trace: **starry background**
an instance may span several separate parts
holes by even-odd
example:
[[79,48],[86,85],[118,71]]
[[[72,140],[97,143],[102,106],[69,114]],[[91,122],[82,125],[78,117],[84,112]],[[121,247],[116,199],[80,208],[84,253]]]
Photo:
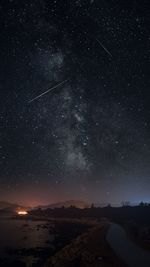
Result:
[[[2,0],[0,4],[0,31],[1,35],[0,50],[0,168],[0,198],[5,200],[18,201],[30,204],[48,203],[68,199],[82,199],[87,201],[119,203],[123,200],[128,200],[132,202],[142,201],[150,201],[150,95],[149,65],[150,61],[150,1],[130,0],[81,0],[40,0],[34,1]],[[67,81],[49,93],[30,103],[28,101],[63,81]]]

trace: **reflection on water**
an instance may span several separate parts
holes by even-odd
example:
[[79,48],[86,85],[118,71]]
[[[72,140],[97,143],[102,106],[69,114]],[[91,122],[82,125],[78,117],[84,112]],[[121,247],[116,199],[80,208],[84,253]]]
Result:
[[[21,220],[10,219],[0,218],[0,258],[2,259],[6,258],[10,261],[17,258],[18,260],[23,259],[27,262],[26,266],[32,266],[33,258],[35,261],[38,257],[38,253],[33,253],[35,255],[32,255],[32,250],[45,248],[50,246],[54,238],[53,234],[49,234],[51,229],[52,231],[53,225],[46,222],[41,221]],[[19,248],[19,251],[25,251],[27,255],[24,256],[23,253],[18,253],[17,251]],[[30,251],[30,253],[28,252],[26,251]]]

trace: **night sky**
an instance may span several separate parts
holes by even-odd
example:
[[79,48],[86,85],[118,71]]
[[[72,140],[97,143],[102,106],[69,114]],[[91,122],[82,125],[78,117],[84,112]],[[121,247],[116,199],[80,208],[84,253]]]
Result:
[[[123,201],[150,201],[150,81],[149,74],[150,52],[150,1],[134,0],[32,0],[0,0],[0,7],[0,199],[33,205],[71,199],[81,199],[91,202],[106,203],[119,203]],[[31,102],[29,101],[56,85],[56,88]]]

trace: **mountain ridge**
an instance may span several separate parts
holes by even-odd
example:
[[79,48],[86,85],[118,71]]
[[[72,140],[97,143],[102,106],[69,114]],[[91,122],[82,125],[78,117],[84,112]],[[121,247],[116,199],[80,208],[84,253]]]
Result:
[[58,202],[46,205],[40,205],[36,207],[38,208],[45,209],[52,208],[50,209],[65,207],[65,208],[69,208],[71,206],[82,209],[87,208],[89,208],[91,205],[88,203],[84,201],[80,200],[68,200],[66,201]]

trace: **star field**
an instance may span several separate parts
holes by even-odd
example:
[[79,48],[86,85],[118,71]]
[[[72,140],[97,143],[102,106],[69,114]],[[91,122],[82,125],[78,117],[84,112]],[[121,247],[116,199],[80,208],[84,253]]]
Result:
[[[80,1],[58,0],[52,1],[46,0],[30,1],[9,0],[11,1],[1,1],[0,6],[1,53],[0,57],[0,120],[1,124],[0,141],[0,190],[1,198],[29,203],[49,202],[72,198],[98,202],[107,202],[118,203],[125,200],[134,202],[141,201],[149,201],[150,179],[150,109],[149,105],[150,97],[149,88],[150,84],[149,75],[150,51],[150,21],[149,17],[150,5],[148,0],[116,1],[96,1],[84,0]],[[68,81],[30,103],[33,99],[66,80]]]

